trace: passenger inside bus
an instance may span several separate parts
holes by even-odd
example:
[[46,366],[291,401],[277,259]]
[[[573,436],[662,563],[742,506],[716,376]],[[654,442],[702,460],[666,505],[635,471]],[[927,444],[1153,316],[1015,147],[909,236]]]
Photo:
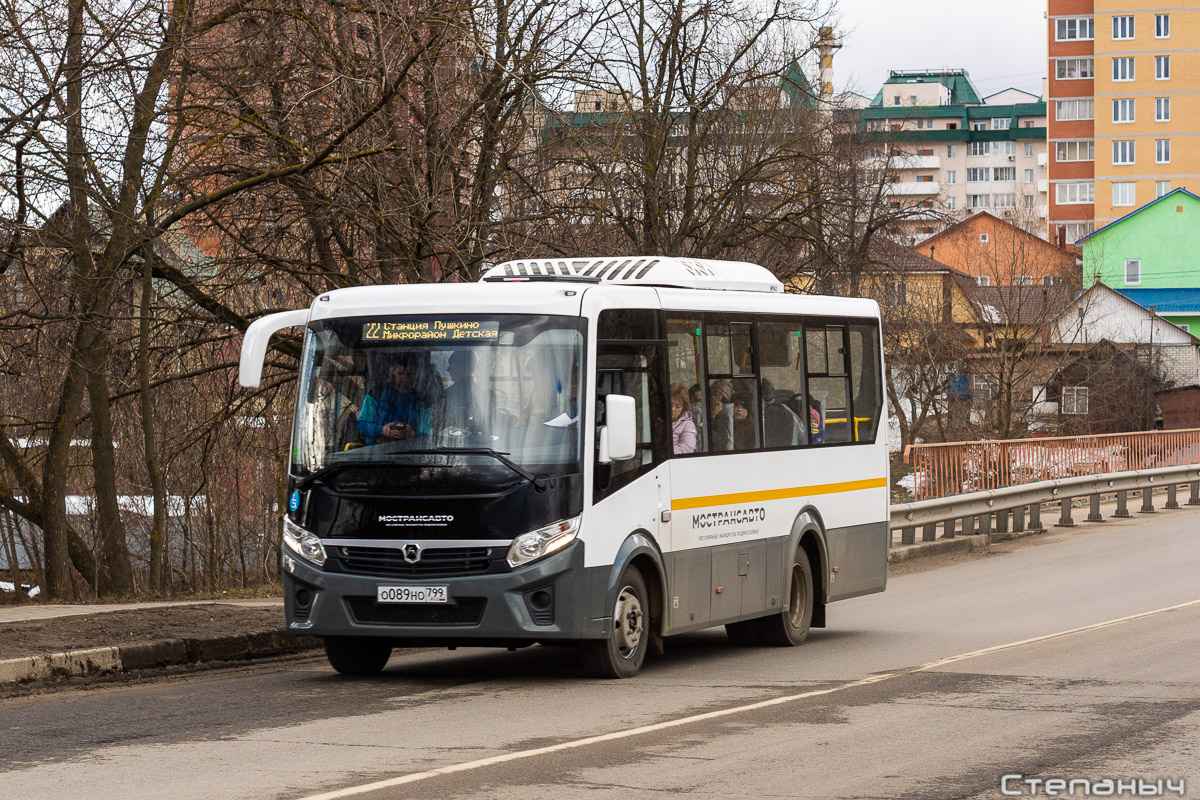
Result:
[[794,446],[806,443],[806,434],[805,427],[795,412],[784,403],[794,395],[790,390],[776,390],[770,379],[762,378],[761,383],[761,392],[763,412],[765,446],[769,448]]
[[808,395],[808,402],[810,423],[811,443],[815,445],[824,444],[825,439],[824,428],[824,416],[820,404],[810,395]]
[[470,350],[457,350],[450,354],[447,364],[447,374],[452,382],[445,391],[443,422],[441,428],[455,428],[471,432],[482,432],[485,427],[485,418],[480,409],[479,399],[477,395],[478,387],[474,384],[475,362],[474,353]]
[[390,379],[382,388],[378,388],[365,396],[362,410],[358,419],[358,430],[365,438],[367,444],[404,440],[431,433],[433,420],[433,402],[418,391],[418,383],[421,376],[421,362],[416,353],[399,353],[391,363],[389,373]]
[[726,452],[734,449],[734,426],[733,385],[729,379],[717,379],[710,384],[709,435],[710,450],[714,452]]
[[739,451],[754,450],[757,445],[757,436],[755,416],[751,409],[753,405],[753,394],[737,394],[733,400],[733,449]]
[[671,391],[672,434],[673,450],[674,455],[689,454],[695,452],[697,443],[697,429],[689,409],[689,395],[682,385],[674,385]]

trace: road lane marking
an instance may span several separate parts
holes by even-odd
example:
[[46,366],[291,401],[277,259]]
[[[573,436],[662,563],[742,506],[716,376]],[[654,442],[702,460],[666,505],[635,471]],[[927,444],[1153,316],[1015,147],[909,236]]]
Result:
[[536,748],[493,756],[304,797],[298,800],[337,800],[434,778],[607,742],[619,740],[690,724],[712,720],[832,694],[938,668],[970,659],[1024,646],[1105,628],[1164,613],[1200,606],[1200,599],[1075,628],[950,656],[918,666],[882,673],[819,690],[813,690],[685,717]]

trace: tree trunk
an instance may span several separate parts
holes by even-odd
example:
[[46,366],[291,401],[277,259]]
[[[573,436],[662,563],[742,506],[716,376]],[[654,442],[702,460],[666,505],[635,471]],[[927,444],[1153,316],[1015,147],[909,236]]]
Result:
[[99,595],[127,597],[134,593],[134,583],[124,524],[120,516],[111,415],[109,406],[110,395],[104,369],[106,342],[102,336],[96,341],[88,382],[92,429],[91,444],[96,508],[101,537],[101,551],[98,590]]
[[[68,536],[65,501],[70,442],[74,434],[76,417],[83,393],[83,378],[79,364],[72,360],[65,378],[43,465],[42,490],[42,525],[44,541],[46,583],[45,588],[48,599],[71,599],[74,593],[70,572]],[[83,133],[82,45],[84,32],[84,12],[82,0],[74,0],[68,6],[68,31],[66,41],[67,108],[67,150],[66,169],[70,192],[70,207],[74,217],[71,226],[72,250],[78,255],[80,248],[90,256],[89,244],[88,205],[86,190],[86,143]],[[88,325],[82,321],[76,333],[76,341],[83,335]]]
[[157,440],[150,381],[150,313],[152,290],[153,258],[152,247],[147,247],[145,252],[140,309],[137,366],[140,395],[140,410],[143,433],[146,469],[151,487],[153,507],[151,526],[149,536],[149,557],[148,578],[149,590],[157,595],[163,591],[162,569],[163,547],[167,516],[165,488],[157,457]]

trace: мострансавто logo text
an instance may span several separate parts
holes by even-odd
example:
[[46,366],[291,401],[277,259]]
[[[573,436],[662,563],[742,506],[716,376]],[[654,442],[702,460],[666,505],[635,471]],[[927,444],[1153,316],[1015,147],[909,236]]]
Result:
[[765,521],[766,507],[756,507],[752,508],[694,514],[692,518],[692,528],[708,528],[749,524]]

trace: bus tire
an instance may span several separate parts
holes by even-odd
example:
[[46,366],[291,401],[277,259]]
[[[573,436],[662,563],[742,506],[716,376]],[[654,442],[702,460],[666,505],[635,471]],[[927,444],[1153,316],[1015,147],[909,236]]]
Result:
[[372,675],[380,673],[391,657],[392,645],[385,639],[358,637],[325,637],[323,641],[327,659],[332,667],[340,674],[357,676]]
[[755,619],[726,624],[725,628],[728,638],[733,645],[743,647],[751,647],[763,644],[759,629],[759,620]]
[[648,648],[651,632],[649,628],[650,612],[647,589],[640,571],[629,566],[622,573],[612,615],[612,627],[607,638],[583,641],[582,656],[585,668],[592,676],[604,678],[630,678],[637,674],[643,664]]
[[807,554],[802,548],[798,548],[794,557],[789,584],[788,602],[783,612],[756,620],[759,637],[764,645],[784,647],[799,646],[807,639],[811,624],[814,605],[814,587],[811,567]]

